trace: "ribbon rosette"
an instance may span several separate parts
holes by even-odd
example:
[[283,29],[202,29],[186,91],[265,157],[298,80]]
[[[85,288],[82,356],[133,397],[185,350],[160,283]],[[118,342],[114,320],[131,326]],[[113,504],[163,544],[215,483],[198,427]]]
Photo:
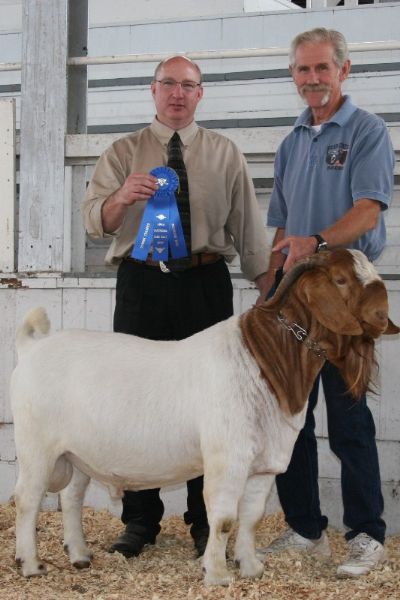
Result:
[[144,212],[135,244],[131,253],[132,258],[145,261],[152,246],[153,260],[166,261],[169,257],[169,251],[172,258],[182,258],[188,256],[175,195],[179,182],[178,176],[174,170],[168,167],[162,166],[152,170],[150,174],[156,177],[159,188],[148,201]]

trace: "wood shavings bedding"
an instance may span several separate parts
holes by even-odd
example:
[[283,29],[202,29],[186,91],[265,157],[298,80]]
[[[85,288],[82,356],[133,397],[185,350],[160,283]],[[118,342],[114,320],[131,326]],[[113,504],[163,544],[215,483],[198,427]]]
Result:
[[[122,529],[119,519],[107,512],[85,508],[83,518],[85,534],[89,545],[94,554],[91,568],[79,571],[71,566],[63,549],[62,516],[60,512],[49,511],[40,513],[38,523],[39,555],[48,567],[48,576],[24,579],[17,570],[14,560],[15,544],[15,508],[12,503],[0,507],[0,597],[9,600],[57,600],[61,599],[132,600],[245,600],[400,600],[400,536],[387,538],[388,561],[368,575],[358,579],[337,579],[336,568],[346,554],[346,545],[342,533],[330,528],[328,532],[332,550],[332,559],[322,561],[302,554],[288,553],[268,558],[263,577],[258,580],[239,579],[237,569],[230,559],[228,565],[237,578],[229,587],[207,587],[203,585],[201,563],[196,558],[189,532],[181,517],[168,517],[162,523],[162,529],[155,546],[148,546],[139,557],[127,560],[120,554],[109,554],[106,549]],[[275,513],[264,518],[257,531],[257,545],[263,546],[273,540],[285,527],[282,513]],[[232,539],[227,550],[232,557]]]

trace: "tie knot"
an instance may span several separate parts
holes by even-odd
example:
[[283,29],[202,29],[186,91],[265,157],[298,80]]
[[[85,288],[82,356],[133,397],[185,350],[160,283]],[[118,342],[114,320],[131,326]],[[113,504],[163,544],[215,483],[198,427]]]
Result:
[[177,131],[176,131],[170,139],[168,143],[168,147],[170,148],[172,147],[176,148],[180,148],[180,137]]

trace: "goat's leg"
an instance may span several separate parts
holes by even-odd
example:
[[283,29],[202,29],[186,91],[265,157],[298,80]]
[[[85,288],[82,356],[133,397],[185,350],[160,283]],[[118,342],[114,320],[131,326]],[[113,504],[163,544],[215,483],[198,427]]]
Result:
[[54,467],[55,459],[51,464],[47,461],[38,458],[39,450],[35,449],[29,457],[18,453],[19,467],[19,473],[15,491],[16,515],[16,561],[22,570],[22,574],[26,577],[46,574],[46,568],[40,561],[37,552],[36,523],[42,499],[46,491],[51,472]]
[[70,561],[74,567],[81,569],[89,567],[92,555],[85,542],[82,525],[82,505],[85,492],[90,479],[87,475],[83,473],[74,467],[72,477],[70,483],[60,493],[63,518],[64,532],[64,548],[68,553]]
[[248,577],[252,578],[261,577],[265,565],[256,557],[255,538],[255,530],[258,523],[264,514],[266,501],[275,478],[275,475],[254,475],[249,478],[246,484],[245,490],[239,504],[239,526],[235,544],[234,557],[235,561],[240,564],[240,573],[242,577]]
[[207,511],[207,515],[210,528],[209,538],[203,560],[204,580],[207,585],[229,585],[235,577],[228,571],[226,564],[226,547],[233,525],[237,518],[238,504],[245,485],[246,477],[243,473],[237,474],[237,468],[223,468],[219,465],[207,470],[205,466],[204,487],[204,495]]

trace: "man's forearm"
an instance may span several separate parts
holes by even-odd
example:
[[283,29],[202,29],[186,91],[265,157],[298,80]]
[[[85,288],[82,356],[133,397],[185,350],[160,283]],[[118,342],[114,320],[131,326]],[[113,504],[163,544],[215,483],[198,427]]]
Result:
[[380,202],[368,199],[359,199],[350,210],[339,219],[336,223],[320,232],[314,233],[320,233],[327,243],[329,248],[334,248],[340,246],[345,246],[358,239],[368,231],[376,227],[381,209]]
[[101,213],[102,217],[102,221],[103,229],[105,233],[112,233],[118,229],[123,222],[128,208],[128,206],[119,202],[118,201],[118,196],[117,198],[118,190],[110,195],[103,204]]

